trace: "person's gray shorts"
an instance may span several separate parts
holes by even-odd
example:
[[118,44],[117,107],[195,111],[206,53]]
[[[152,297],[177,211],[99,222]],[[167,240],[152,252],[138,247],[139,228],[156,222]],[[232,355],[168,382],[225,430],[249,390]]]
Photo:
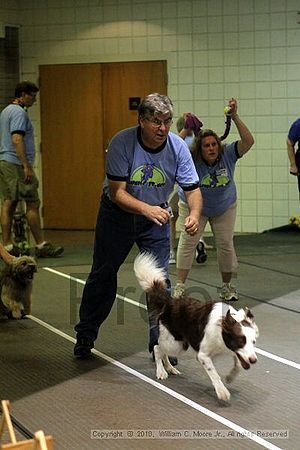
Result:
[[18,201],[23,200],[28,203],[33,202],[39,202],[38,188],[39,182],[35,175],[34,176],[31,184],[25,184],[24,179],[24,171],[22,166],[18,165],[2,160],[0,162],[0,195],[2,200],[7,200]]

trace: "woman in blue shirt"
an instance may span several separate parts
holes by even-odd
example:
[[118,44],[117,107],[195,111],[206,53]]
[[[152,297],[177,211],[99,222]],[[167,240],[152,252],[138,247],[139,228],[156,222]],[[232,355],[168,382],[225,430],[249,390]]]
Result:
[[187,207],[184,192],[179,189],[179,208],[180,236],[177,253],[177,282],[174,292],[174,296],[179,297],[183,294],[185,287],[185,282],[193,262],[194,251],[208,221],[209,222],[214,236],[216,246],[218,263],[222,281],[222,287],[220,293],[220,297],[225,300],[238,300],[238,294],[236,289],[231,283],[232,275],[237,269],[237,259],[234,247],[233,241],[237,204],[237,194],[234,179],[234,172],[237,160],[250,150],[254,143],[253,136],[237,114],[237,102],[234,98],[229,103],[231,117],[240,135],[240,140],[232,143],[222,145],[221,140],[213,130],[202,130],[196,139],[192,151],[197,172],[199,176],[203,205],[199,229],[196,235],[189,236],[181,225],[187,213]]

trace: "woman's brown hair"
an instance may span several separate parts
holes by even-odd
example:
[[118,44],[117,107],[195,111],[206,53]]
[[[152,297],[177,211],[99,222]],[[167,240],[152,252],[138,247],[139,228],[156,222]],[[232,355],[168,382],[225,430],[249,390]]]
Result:
[[203,161],[202,152],[202,145],[203,139],[207,137],[212,136],[215,138],[218,145],[219,155],[223,150],[223,146],[220,138],[213,130],[209,129],[205,129],[201,131],[200,131],[198,135],[194,140],[191,147],[191,151],[194,162]]

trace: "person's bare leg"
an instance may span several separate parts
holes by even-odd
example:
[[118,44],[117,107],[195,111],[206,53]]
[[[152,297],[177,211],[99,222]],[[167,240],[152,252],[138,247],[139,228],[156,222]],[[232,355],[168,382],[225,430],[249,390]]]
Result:
[[29,202],[31,203],[26,203],[26,215],[29,227],[37,245],[41,244],[44,242],[44,238],[43,233],[41,227],[41,222],[40,218],[39,209],[40,203],[38,202]]
[[207,250],[209,250],[214,248],[213,245],[207,244],[206,241],[205,242],[203,235],[202,237],[201,235],[200,240],[204,245],[204,249]]
[[190,269],[177,269],[177,283],[182,283],[184,284],[188,276]]
[[1,213],[1,221],[2,235],[3,245],[6,246],[12,244],[11,233],[13,215],[15,211],[17,205],[17,201],[14,201],[7,199],[2,202]]
[[185,292],[185,282],[188,276],[190,269],[178,269],[177,267],[177,279],[176,284],[174,288],[173,295],[174,298],[180,298]]
[[222,272],[221,274],[223,283],[230,283],[232,276],[232,272]]

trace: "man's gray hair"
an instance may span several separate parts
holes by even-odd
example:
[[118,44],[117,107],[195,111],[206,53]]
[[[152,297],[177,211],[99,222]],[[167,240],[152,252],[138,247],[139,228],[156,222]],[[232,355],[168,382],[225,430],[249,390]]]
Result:
[[156,93],[152,93],[145,97],[141,102],[138,108],[138,114],[140,118],[152,117],[158,115],[162,115],[169,114],[173,118],[173,106],[172,102],[168,96]]

